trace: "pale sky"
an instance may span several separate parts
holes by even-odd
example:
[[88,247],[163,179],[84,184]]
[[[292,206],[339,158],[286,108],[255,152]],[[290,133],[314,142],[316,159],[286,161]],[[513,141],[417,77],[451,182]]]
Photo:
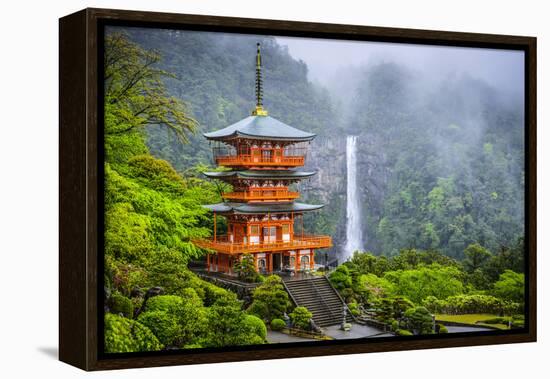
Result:
[[402,64],[412,69],[439,75],[458,74],[466,73],[475,78],[481,79],[493,86],[503,90],[522,94],[524,83],[524,55],[523,51],[476,48],[449,47],[375,42],[347,41],[292,37],[276,37],[279,44],[288,46],[289,52],[294,58],[302,60],[307,64],[310,70],[310,80],[317,81],[325,85],[334,79],[335,73],[350,66],[358,66],[390,61]]

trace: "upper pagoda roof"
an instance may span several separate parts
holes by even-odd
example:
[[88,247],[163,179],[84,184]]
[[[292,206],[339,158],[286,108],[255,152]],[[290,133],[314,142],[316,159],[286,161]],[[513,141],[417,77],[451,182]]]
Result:
[[252,115],[220,130],[203,134],[208,140],[222,140],[239,137],[254,139],[262,139],[292,141],[311,141],[316,135],[292,127],[268,115]]
[[295,202],[285,203],[257,204],[241,203],[224,202],[222,203],[204,205],[204,207],[213,211],[214,212],[219,213],[250,214],[284,213],[291,212],[304,212],[316,210],[321,208],[325,205],[319,205],[299,203]]
[[314,171],[307,171],[279,170],[246,170],[242,171],[229,171],[207,172],[202,173],[208,177],[218,179],[227,179],[231,178],[248,179],[289,179],[296,180],[311,177],[317,173]]

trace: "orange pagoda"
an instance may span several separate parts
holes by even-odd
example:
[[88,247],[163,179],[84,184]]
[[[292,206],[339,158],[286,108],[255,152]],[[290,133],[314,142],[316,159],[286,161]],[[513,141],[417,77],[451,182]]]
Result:
[[[262,105],[262,87],[260,47],[258,43],[256,61],[256,106],[251,116],[220,130],[203,134],[214,146],[213,151],[216,164],[232,170],[203,173],[208,177],[224,181],[232,185],[234,191],[222,194],[223,202],[204,206],[213,211],[214,229],[212,238],[195,241],[199,246],[217,252],[207,256],[207,270],[232,274],[234,264],[245,254],[252,254],[256,270],[262,272],[310,270],[314,268],[314,250],[331,247],[332,243],[330,236],[305,235],[303,228],[303,213],[323,208],[323,205],[314,205],[295,202],[300,193],[288,189],[290,185],[315,174],[295,169],[304,165],[308,145],[315,135],[296,129],[270,117]],[[217,214],[227,218],[227,234],[219,235],[217,231]],[[301,222],[301,229],[296,228]]]

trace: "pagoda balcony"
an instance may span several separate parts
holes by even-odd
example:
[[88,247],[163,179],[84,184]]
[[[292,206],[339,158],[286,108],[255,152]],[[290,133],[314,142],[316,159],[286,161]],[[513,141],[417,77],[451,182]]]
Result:
[[302,236],[295,235],[293,239],[289,241],[276,240],[274,241],[261,241],[257,243],[232,242],[227,235],[216,236],[216,239],[198,239],[191,241],[201,248],[213,250],[223,253],[230,254],[255,253],[283,251],[305,249],[319,249],[332,247],[332,241],[331,237],[327,236],[306,235]]
[[268,201],[290,201],[296,199],[300,196],[299,192],[294,192],[290,191],[286,188],[268,187],[259,187],[253,188],[247,191],[225,193],[221,196],[225,199],[232,200],[248,201],[252,202],[259,201],[257,202]]
[[290,156],[283,155],[279,156],[268,156],[256,155],[242,154],[240,155],[219,155],[215,157],[216,164],[218,165],[232,167],[249,167],[254,166],[277,167],[297,167],[305,165],[305,157],[300,155]]

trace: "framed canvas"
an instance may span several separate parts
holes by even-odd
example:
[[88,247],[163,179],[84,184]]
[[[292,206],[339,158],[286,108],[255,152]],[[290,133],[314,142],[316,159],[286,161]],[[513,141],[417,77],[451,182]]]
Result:
[[536,341],[536,38],[527,37],[98,9],[86,9],[60,19],[60,248],[59,359],[86,370],[96,370],[526,342]]

